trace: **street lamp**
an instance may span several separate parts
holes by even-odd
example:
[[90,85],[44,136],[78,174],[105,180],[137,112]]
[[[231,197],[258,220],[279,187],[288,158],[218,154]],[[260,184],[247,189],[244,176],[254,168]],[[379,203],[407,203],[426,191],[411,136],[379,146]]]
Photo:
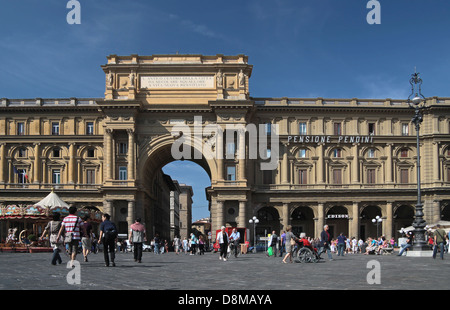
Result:
[[381,224],[382,220],[382,218],[381,217],[377,215],[373,220],[372,218],[372,223],[376,225],[377,229],[377,239],[379,235],[379,225]]
[[260,223],[259,222],[259,220],[256,216],[252,216],[254,217],[248,221],[250,222],[248,223],[253,224],[253,238],[254,236],[253,252],[256,253],[256,224]]
[[420,125],[423,120],[423,111],[425,107],[426,100],[421,91],[422,80],[419,76],[419,73],[415,72],[410,79],[411,89],[411,93],[407,100],[409,107],[414,109],[415,114],[411,121],[415,124],[416,133],[417,163],[417,202],[415,208],[415,219],[412,225],[414,228],[414,243],[412,247],[413,252],[414,251],[430,250],[425,239],[425,230],[426,222],[423,218],[424,215],[423,210],[423,206],[421,200],[420,166],[420,136],[419,138]]

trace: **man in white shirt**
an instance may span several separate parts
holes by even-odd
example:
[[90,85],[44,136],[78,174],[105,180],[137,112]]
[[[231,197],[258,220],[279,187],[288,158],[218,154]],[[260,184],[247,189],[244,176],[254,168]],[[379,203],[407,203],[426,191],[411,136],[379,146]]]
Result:
[[235,254],[235,257],[239,256],[238,255],[238,249],[240,238],[240,234],[235,227],[234,229],[233,227],[232,234],[230,236],[230,242],[233,242]]

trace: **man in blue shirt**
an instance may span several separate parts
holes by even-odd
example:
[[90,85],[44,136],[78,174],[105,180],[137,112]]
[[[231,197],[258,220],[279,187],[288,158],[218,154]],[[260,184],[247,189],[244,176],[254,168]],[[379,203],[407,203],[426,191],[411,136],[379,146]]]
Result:
[[346,240],[347,238],[341,233],[337,238],[338,243],[337,241],[338,256],[344,256],[344,252]]
[[238,249],[240,237],[240,233],[238,232],[236,228],[233,228],[232,233],[230,236],[230,241],[233,242],[235,254],[235,257],[239,256],[238,255]]

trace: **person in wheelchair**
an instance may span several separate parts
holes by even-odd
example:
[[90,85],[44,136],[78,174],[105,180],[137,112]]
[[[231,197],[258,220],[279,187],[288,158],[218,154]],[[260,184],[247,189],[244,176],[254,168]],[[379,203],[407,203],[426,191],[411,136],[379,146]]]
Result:
[[320,258],[320,257],[316,248],[314,248],[310,242],[306,237],[306,233],[301,233],[300,236],[299,240],[297,241],[297,245],[299,249],[298,252],[299,257],[300,261],[308,262],[312,261],[313,262],[317,262]]

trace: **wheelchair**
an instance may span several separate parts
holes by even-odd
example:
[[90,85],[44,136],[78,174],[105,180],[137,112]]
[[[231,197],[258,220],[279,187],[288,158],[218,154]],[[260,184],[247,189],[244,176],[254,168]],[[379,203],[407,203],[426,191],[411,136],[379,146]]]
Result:
[[294,253],[294,258],[295,258],[297,262],[304,263],[317,263],[320,259],[317,249],[312,247],[313,246],[304,246],[302,241],[299,240],[295,242],[298,244],[296,246],[297,248]]

